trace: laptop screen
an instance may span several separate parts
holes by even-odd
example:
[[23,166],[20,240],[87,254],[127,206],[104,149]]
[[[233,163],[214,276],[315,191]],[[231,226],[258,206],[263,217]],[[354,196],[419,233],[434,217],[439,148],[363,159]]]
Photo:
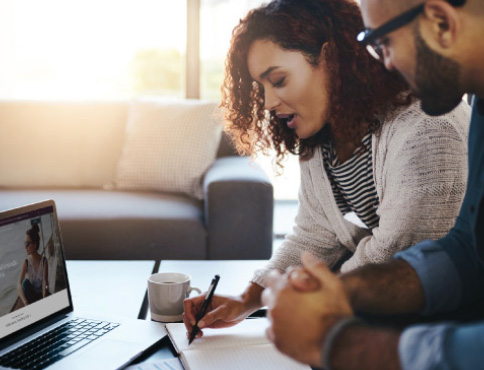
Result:
[[28,206],[0,213],[0,340],[8,336],[43,320],[67,308],[71,308],[70,297],[67,287],[67,281],[64,258],[54,204],[51,200],[36,205]]

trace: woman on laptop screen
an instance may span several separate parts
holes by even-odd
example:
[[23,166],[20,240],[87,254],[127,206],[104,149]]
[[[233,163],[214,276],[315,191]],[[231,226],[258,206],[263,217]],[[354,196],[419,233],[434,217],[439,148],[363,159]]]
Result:
[[[235,297],[214,296],[212,306],[202,321],[205,327],[223,327],[238,323],[261,306],[261,295],[268,272],[273,268],[283,272],[290,266],[299,265],[302,252],[308,251],[317,256],[335,271],[346,272],[366,264],[390,261],[394,254],[424,239],[443,237],[453,225],[461,204],[466,182],[466,132],[470,109],[464,102],[452,112],[441,117],[430,117],[421,110],[420,103],[400,76],[386,70],[383,64],[375,60],[357,40],[357,35],[364,27],[357,3],[352,0],[276,0],[251,11],[234,29],[227,60],[222,105],[226,111],[226,129],[232,136],[240,152],[251,155],[273,149],[279,165],[289,152],[299,156],[301,175],[298,212],[293,230],[273,255],[266,268],[256,272],[246,291]],[[185,300],[185,322],[189,332],[205,297],[201,296]],[[348,222],[348,214],[356,215],[360,222]]]
[[[38,253],[40,243],[39,228],[38,224],[33,224],[31,228],[27,230],[24,245],[28,256],[24,263],[19,277],[18,290],[19,297],[23,304],[28,305],[48,295],[48,266],[47,259]],[[25,277],[27,273],[28,278]]]

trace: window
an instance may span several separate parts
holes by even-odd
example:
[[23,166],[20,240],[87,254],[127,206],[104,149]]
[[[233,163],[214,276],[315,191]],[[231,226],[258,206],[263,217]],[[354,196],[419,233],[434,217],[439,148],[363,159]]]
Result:
[[56,99],[89,98],[122,98],[150,94],[184,97],[184,63],[186,43],[186,3],[182,1],[154,0],[90,0],[76,1],[54,0],[3,0],[0,4],[0,46],[3,56],[0,61],[0,98],[21,99],[49,98]]
[[[266,2],[265,0],[93,0],[74,1],[58,0],[1,0],[0,5],[0,49],[2,53],[0,60],[0,99],[122,99],[145,95],[166,96],[180,98],[188,96],[211,100],[220,100],[225,58],[229,47],[232,30],[250,9]],[[295,157],[288,161],[283,176],[275,176],[270,157],[262,157],[257,160],[264,168],[275,184],[275,198],[292,199],[296,198],[299,182],[299,168]],[[198,66],[187,75],[187,14],[198,15],[199,10],[200,23],[189,22],[188,27],[199,27],[198,33],[200,45],[190,44],[198,42],[197,33],[189,42],[190,59],[200,51]],[[196,82],[194,92],[187,92],[187,79],[199,79],[200,92]]]
[[[251,9],[268,1],[262,0],[202,0],[200,12],[200,98],[220,100],[221,96],[221,86],[223,81],[224,67],[224,62],[229,48],[232,31],[239,21]],[[272,156],[261,156],[256,160],[264,169],[274,183],[275,199],[296,199],[300,182],[298,161],[297,157],[291,156],[284,164],[284,171],[282,175],[276,177]]]
[[249,10],[266,2],[265,0],[201,0],[200,17],[200,63],[201,71],[200,75],[201,85],[201,98],[206,99],[214,99],[219,100],[221,96],[220,88],[223,80],[224,66],[224,62],[229,48],[231,36],[233,28],[237,25],[240,19],[244,17]]

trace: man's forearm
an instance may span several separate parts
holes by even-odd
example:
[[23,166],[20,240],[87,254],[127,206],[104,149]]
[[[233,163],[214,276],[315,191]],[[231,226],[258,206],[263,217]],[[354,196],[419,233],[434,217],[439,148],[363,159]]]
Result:
[[344,286],[353,308],[355,312],[382,314],[397,314],[416,313],[422,311],[425,303],[424,298],[424,292],[418,276],[413,268],[406,262],[402,260],[396,260],[389,263],[367,265],[345,274],[341,275]]
[[356,325],[348,328],[339,334],[334,342],[330,356],[330,368],[333,370],[354,370],[358,369],[373,370],[397,370],[401,369],[398,353],[398,345],[400,334],[392,330],[372,328],[362,325]]

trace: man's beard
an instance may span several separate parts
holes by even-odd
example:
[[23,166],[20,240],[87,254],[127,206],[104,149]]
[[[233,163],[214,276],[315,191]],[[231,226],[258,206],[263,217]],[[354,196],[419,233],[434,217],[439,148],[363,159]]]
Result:
[[463,93],[460,87],[459,80],[460,68],[458,64],[452,60],[442,56],[430,49],[417,31],[415,35],[416,57],[416,72],[415,76],[416,92],[421,100],[421,105],[424,112],[432,116],[436,116],[448,113],[454,109],[462,100]]

